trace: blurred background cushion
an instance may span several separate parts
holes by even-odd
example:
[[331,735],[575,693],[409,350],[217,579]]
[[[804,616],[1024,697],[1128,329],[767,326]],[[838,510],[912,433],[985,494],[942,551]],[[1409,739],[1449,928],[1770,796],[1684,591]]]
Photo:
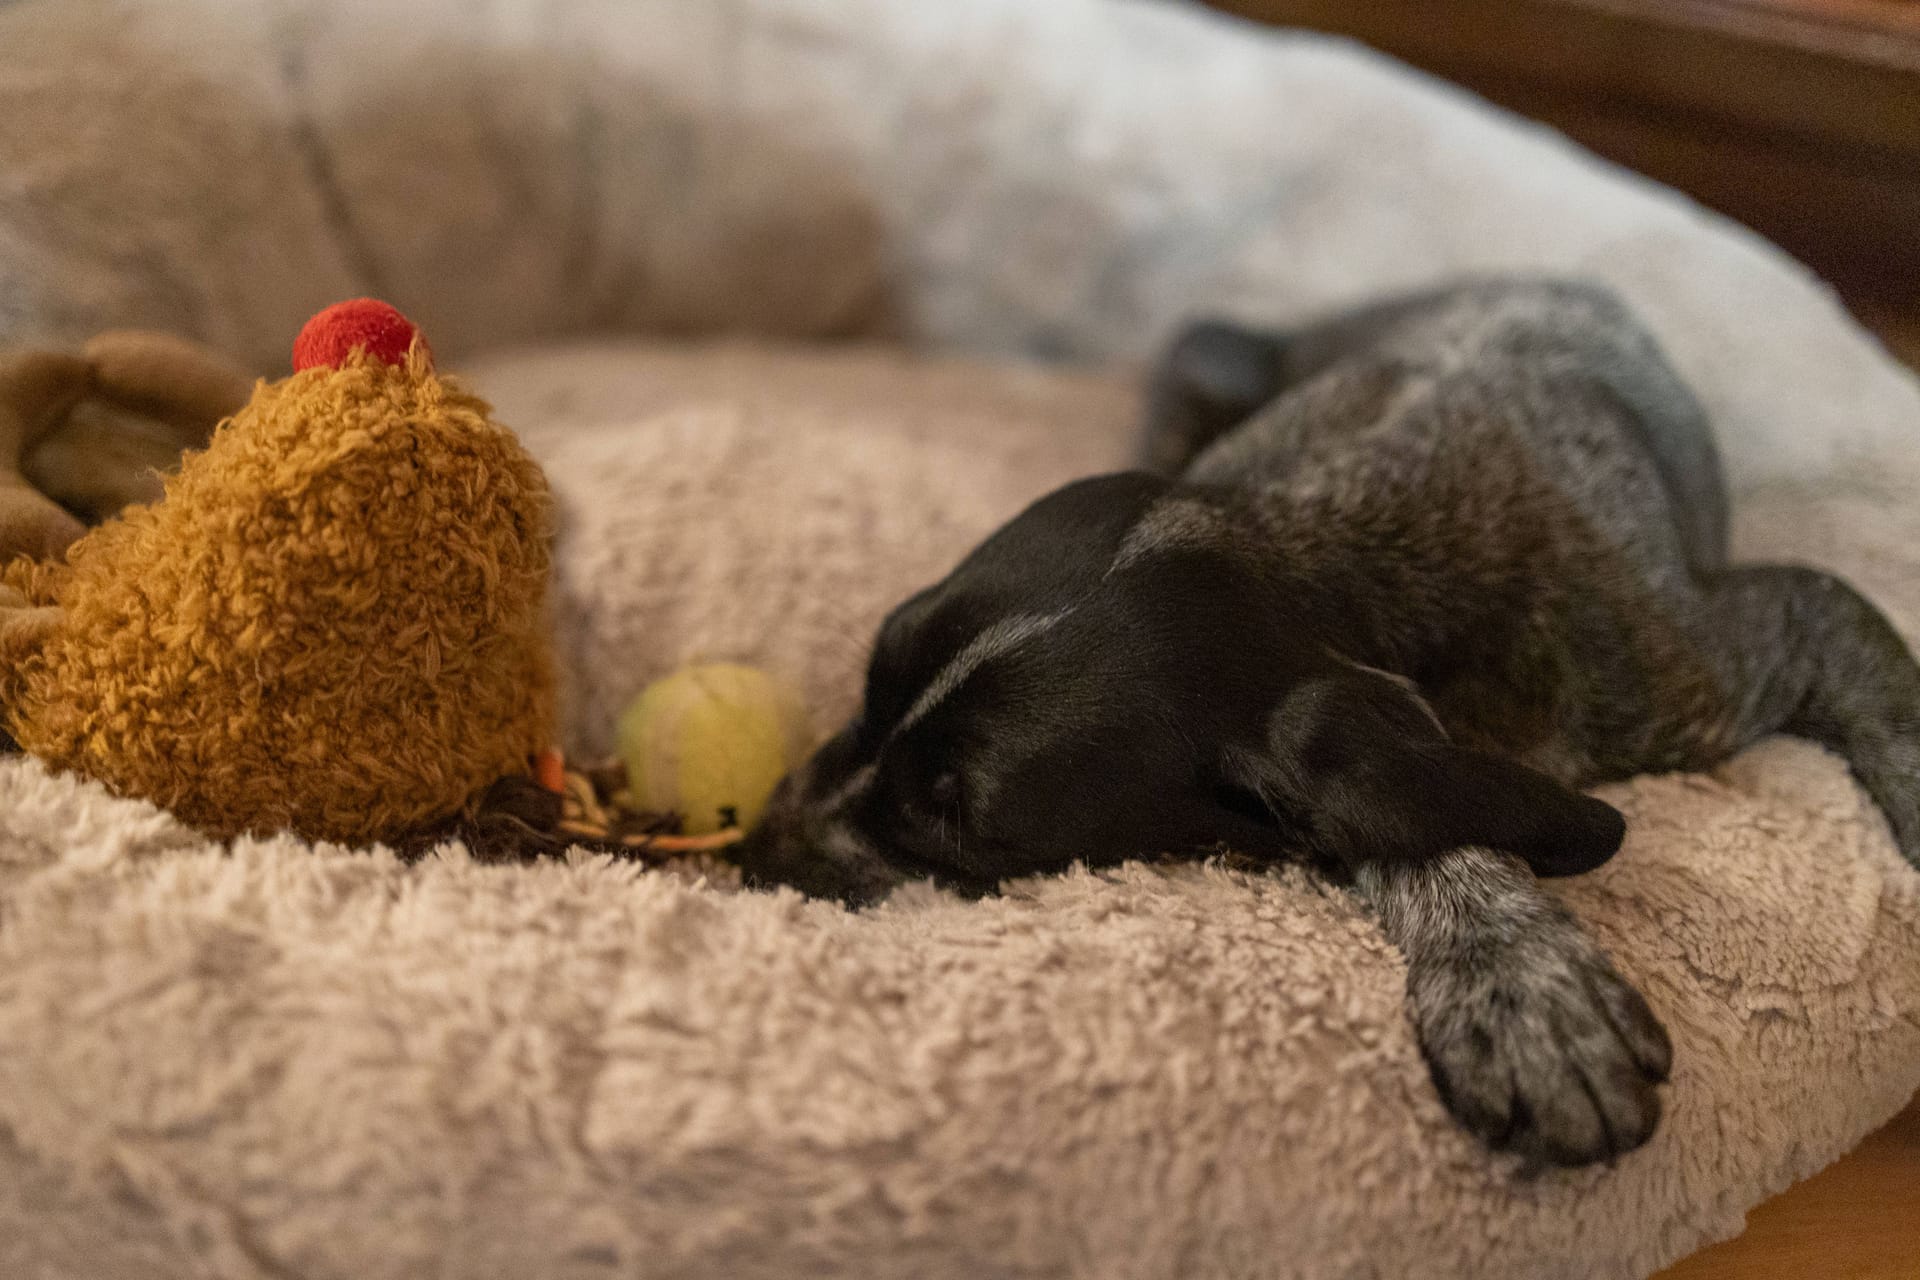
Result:
[[1546,269],[1606,279],[1640,308],[1716,415],[1735,479],[1790,473],[1915,432],[1920,393],[1807,272],[1753,236],[1664,189],[1600,164],[1556,136],[1337,39],[1276,33],[1185,6],[1137,0],[899,4],[878,0],[561,0],[415,0],[399,22],[383,0],[16,0],[0,16],[0,339],[70,338],[110,324],[182,329],[273,372],[302,320],[330,300],[372,292],[415,316],[446,353],[608,330],[801,336],[890,335],[917,346],[1086,359],[1139,358],[1196,309],[1283,321],[1382,291],[1478,270]]

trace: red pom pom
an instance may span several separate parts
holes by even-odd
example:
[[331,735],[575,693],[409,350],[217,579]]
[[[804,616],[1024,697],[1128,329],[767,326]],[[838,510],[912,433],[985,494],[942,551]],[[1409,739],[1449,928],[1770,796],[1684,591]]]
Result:
[[358,348],[387,363],[402,364],[419,333],[416,327],[394,307],[372,298],[360,298],[334,304],[319,312],[304,325],[293,345],[293,366],[296,371],[317,367],[342,367],[349,353]]

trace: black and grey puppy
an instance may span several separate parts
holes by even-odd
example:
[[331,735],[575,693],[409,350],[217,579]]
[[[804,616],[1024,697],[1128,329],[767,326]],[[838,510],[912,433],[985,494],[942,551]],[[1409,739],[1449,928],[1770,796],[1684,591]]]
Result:
[[1700,768],[1775,730],[1806,735],[1841,752],[1887,816],[1905,856],[1920,859],[1920,670],[1886,619],[1841,581],[1807,569],[1726,565],[1726,498],[1703,410],[1618,301],[1579,283],[1483,281],[1374,307],[1281,337],[1210,323],[1184,333],[1154,382],[1143,471],[1079,481],[1039,501],[886,620],[874,648],[862,712],[783,785],[739,857],[751,879],[865,904],[912,877],[984,893],[1004,878],[1150,854],[1202,854],[1224,847],[1258,859],[1311,858],[1368,901],[1408,962],[1409,1010],[1439,1090],[1458,1119],[1496,1146],[1571,1165],[1633,1149],[1655,1128],[1671,1047],[1657,1018],[1533,875],[1580,873],[1611,857],[1624,835],[1618,811],[1574,788],[1642,772]]

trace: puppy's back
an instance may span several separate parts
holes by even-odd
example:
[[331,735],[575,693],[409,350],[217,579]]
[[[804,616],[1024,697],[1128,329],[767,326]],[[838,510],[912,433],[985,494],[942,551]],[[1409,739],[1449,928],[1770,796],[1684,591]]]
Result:
[[[1268,490],[1280,498],[1349,489],[1351,502],[1412,500],[1423,479],[1439,485],[1426,499],[1475,508],[1520,500],[1513,487],[1549,484],[1574,518],[1590,523],[1607,540],[1630,545],[1644,540],[1644,522],[1656,520],[1678,538],[1680,557],[1694,569],[1716,568],[1726,561],[1727,507],[1717,450],[1704,412],[1649,334],[1613,294],[1593,284],[1556,280],[1479,280],[1363,308],[1288,335],[1280,342],[1280,394],[1267,408],[1205,451],[1186,473],[1192,483]],[[1649,556],[1668,559],[1669,547],[1647,547]]]

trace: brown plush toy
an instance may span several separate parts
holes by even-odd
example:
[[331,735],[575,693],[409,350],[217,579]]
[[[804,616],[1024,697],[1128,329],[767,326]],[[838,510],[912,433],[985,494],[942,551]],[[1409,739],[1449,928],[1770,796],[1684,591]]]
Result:
[[483,402],[434,372],[429,351],[411,325],[386,305],[363,299],[321,312],[300,335],[293,377],[263,384],[165,484],[164,496],[85,533],[59,558],[21,556],[0,570],[0,719],[21,746],[49,763],[159,804],[214,835],[279,831],[354,842],[398,838],[447,817],[501,776],[522,772],[551,738],[553,690],[544,601],[549,568],[550,498],[542,472]]

